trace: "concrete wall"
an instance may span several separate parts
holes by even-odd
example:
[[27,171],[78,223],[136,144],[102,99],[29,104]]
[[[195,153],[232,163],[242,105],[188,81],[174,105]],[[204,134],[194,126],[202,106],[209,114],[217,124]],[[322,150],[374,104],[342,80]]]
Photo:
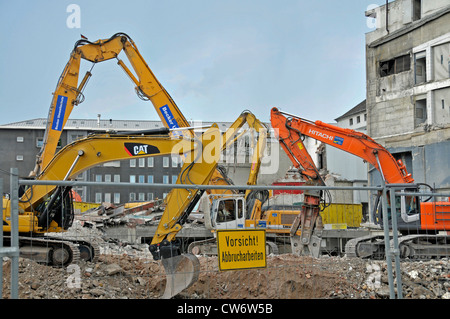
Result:
[[[367,112],[368,116],[368,135],[375,139],[397,157],[404,157],[408,160],[407,167],[417,182],[426,182],[442,189],[447,189],[449,185],[448,181],[450,161],[450,90],[449,57],[446,52],[450,50],[450,6],[448,1],[422,1],[422,19],[407,22],[407,14],[410,9],[411,1],[400,0],[389,3],[389,35],[382,25],[374,31],[366,35]],[[380,75],[380,64],[400,57],[409,57],[410,68],[404,71],[385,76]],[[371,185],[380,182],[378,172],[370,172]],[[383,13],[383,7],[375,9],[378,19]],[[423,69],[417,68],[423,60]],[[416,77],[422,71],[422,80]]]

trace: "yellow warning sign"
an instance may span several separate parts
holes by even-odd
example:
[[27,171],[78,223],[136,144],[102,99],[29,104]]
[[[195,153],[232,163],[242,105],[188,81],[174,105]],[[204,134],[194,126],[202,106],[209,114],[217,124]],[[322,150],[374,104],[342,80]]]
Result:
[[217,236],[219,267],[220,270],[230,270],[254,268],[266,268],[266,235],[264,229],[258,229],[256,230],[217,230]]

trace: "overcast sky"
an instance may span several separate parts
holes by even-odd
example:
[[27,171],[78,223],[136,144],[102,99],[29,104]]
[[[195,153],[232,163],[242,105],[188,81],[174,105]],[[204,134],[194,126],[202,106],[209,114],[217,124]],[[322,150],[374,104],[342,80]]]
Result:
[[[283,110],[309,119],[330,122],[365,99],[366,89],[365,67],[365,34],[373,30],[371,21],[364,14],[369,6],[385,4],[385,0],[202,0],[54,1],[0,0],[0,17],[2,45],[0,53],[0,91],[2,116],[0,124],[46,117],[58,79],[80,34],[92,41],[108,38],[116,32],[126,32],[135,42],[144,58],[158,79],[173,98],[187,119],[199,121],[233,121],[247,108],[263,121],[269,121],[271,108],[275,106]],[[69,118],[96,118],[99,113],[103,119],[159,120],[152,103],[141,101],[135,93],[133,84],[114,60],[96,64],[93,75],[84,92],[86,100],[75,109]],[[76,17],[69,4],[75,4],[81,11]],[[80,73],[82,76],[90,65],[84,63]]]

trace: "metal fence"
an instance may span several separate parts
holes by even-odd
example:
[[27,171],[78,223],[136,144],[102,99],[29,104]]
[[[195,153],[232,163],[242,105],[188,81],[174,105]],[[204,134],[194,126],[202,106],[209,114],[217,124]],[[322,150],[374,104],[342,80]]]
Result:
[[[218,257],[204,257],[199,282],[181,296],[187,298],[329,298],[404,298],[405,281],[411,281],[417,270],[407,271],[400,257],[396,214],[389,225],[389,214],[396,211],[397,198],[408,196],[428,196],[449,198],[450,194],[422,193],[405,193],[405,185],[395,185],[375,187],[320,186],[259,186],[237,185],[226,186],[129,183],[88,182],[74,181],[52,181],[18,180],[17,170],[12,170],[10,195],[11,203],[11,222],[13,226],[11,247],[0,247],[0,256],[11,257],[10,298],[19,298],[19,277],[26,274],[19,274],[19,256],[17,219],[19,198],[18,193],[19,185],[98,186],[157,188],[186,188],[200,190],[222,189],[237,190],[266,190],[290,192],[300,192],[317,190],[343,192],[347,191],[378,192],[382,194],[382,211],[383,227],[378,230],[383,233],[385,256],[384,261],[374,261],[370,259],[348,258],[344,255],[345,234],[350,229],[329,229],[330,234],[339,233],[338,251],[324,247],[329,254],[315,258],[304,256],[295,257],[290,254],[271,254],[266,267],[262,269],[246,269],[234,271],[219,271],[217,264]],[[151,258],[144,262],[135,260],[134,266],[121,264],[117,265],[120,259],[113,258],[108,250],[104,248],[104,262],[110,258],[111,269],[96,272],[96,265],[76,266],[63,271],[64,282],[51,282],[45,287],[63,285],[74,289],[72,294],[60,295],[40,293],[42,298],[80,298],[80,296],[96,298],[123,298],[117,294],[118,290],[133,298],[158,298],[156,291],[164,285],[164,273]],[[135,218],[122,228],[108,227],[108,232],[121,230],[124,232],[116,236],[121,248],[133,246],[146,241],[137,239],[147,237],[138,232],[147,226],[139,226]],[[93,280],[94,274],[106,276],[110,274],[118,276],[108,290],[100,280]],[[450,297],[450,284],[433,288],[440,291],[434,294],[437,298]],[[448,272],[448,260],[438,267],[444,274],[436,280],[446,283]],[[413,292],[406,292],[406,298],[428,297],[425,293],[420,295],[418,288]],[[132,290],[125,283],[138,284],[140,293],[136,295],[125,289]],[[96,292],[89,294],[83,288],[83,280],[90,283]],[[141,251],[135,248],[130,248],[132,252],[127,255],[138,258]],[[119,282],[123,284],[126,289],[113,286]],[[4,273],[2,268],[0,280],[4,282]],[[39,290],[39,285],[35,284],[33,290]],[[125,254],[122,248],[117,256]],[[185,228],[182,232],[196,231]],[[387,277],[387,286],[382,283]],[[359,282],[351,284],[354,278]],[[392,204],[388,210],[388,200]],[[355,231],[363,226],[351,229]],[[211,235],[204,240],[211,240]],[[284,240],[289,241],[289,235]],[[1,292],[2,297],[7,292]],[[384,292],[379,290],[384,287]],[[26,298],[26,294],[20,298]]]

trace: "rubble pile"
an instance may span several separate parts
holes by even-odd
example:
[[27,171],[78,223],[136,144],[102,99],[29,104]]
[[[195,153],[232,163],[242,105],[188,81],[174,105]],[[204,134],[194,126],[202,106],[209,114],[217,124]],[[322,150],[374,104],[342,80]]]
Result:
[[[274,299],[308,298],[323,299],[389,299],[389,289],[386,265],[384,261],[368,261],[343,257],[323,257],[316,259],[284,254],[267,256],[267,268],[219,272],[216,257],[199,257],[201,268],[199,279],[195,284],[175,297],[189,299],[193,298]],[[161,297],[165,286],[165,278],[163,266],[149,257],[139,257],[145,255],[145,244],[140,247],[120,247],[116,250],[109,248],[115,254],[103,254],[97,263],[83,262],[64,268],[55,268],[39,264],[31,260],[19,258],[19,297],[29,299],[152,299]],[[403,297],[409,299],[450,299],[450,283],[449,260],[445,259],[423,262],[402,261]],[[10,298],[10,261],[6,257],[3,263],[3,298]]]
[[117,206],[113,204],[104,202],[97,207],[84,211],[76,212],[75,219],[79,221],[84,225],[89,227],[100,228],[112,226],[129,224],[138,225],[153,223],[158,221],[164,210],[164,205],[162,200],[156,200],[154,201],[146,202],[141,204],[137,204],[129,207],[122,205]]

